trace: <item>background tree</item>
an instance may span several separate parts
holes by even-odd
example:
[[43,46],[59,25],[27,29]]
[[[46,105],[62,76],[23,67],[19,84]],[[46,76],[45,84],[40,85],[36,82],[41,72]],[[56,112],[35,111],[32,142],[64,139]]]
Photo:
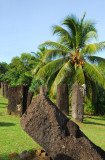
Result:
[[29,53],[25,53],[21,54],[21,57],[19,57],[17,56],[12,59],[10,65],[9,63],[9,68],[7,73],[6,74],[3,78],[4,81],[9,81],[7,82],[11,85],[15,85],[26,84],[30,85],[31,82],[33,77],[32,74],[32,70],[35,66],[36,65],[35,63],[36,59],[35,56],[34,56]]
[[38,71],[37,76],[38,78],[42,78],[48,85],[50,89],[50,93],[53,98],[56,94],[57,85],[60,83],[67,83],[69,86],[69,90],[71,90],[73,83],[77,82],[78,84],[83,85],[81,84],[86,84],[87,88],[87,94],[89,98],[93,99],[94,97],[93,95],[96,89],[97,84],[98,85],[104,87],[105,87],[105,81],[102,75],[98,69],[99,68],[95,67],[94,63],[98,63],[105,62],[105,59],[95,56],[95,53],[100,51],[105,48],[105,40],[104,42],[94,43],[90,43],[95,37],[96,41],[98,36],[95,27],[95,23],[91,21],[85,21],[85,14],[84,14],[81,20],[77,19],[76,16],[72,15],[65,18],[62,24],[65,27],[55,25],[54,27],[53,25],[53,34],[57,34],[58,38],[58,42],[56,42],[48,41],[39,46],[41,46],[50,47],[43,58],[43,62],[44,61],[50,60],[51,61]]
[[5,62],[0,62],[0,74],[5,74],[7,72],[8,68],[8,64]]
[[45,47],[39,47],[37,52],[36,53],[34,52],[30,52],[33,53],[36,59],[35,64],[36,64],[35,67],[32,72],[33,77],[30,88],[29,89],[30,91],[34,91],[36,95],[37,93],[38,95],[40,88],[40,86],[45,84],[43,80],[38,78],[36,78],[37,73],[41,67],[42,67],[48,62],[44,61],[43,62],[43,58],[47,50]]
[[8,70],[8,64],[5,62],[0,62],[0,84],[1,86],[1,82],[3,77],[6,73]]
[[36,63],[36,65],[34,69],[33,70],[33,74],[35,77],[40,68],[44,66],[48,61],[45,61],[44,59],[45,53],[46,55],[47,47],[46,49],[44,46],[37,48],[40,50],[36,52],[38,53],[32,52],[35,56],[37,58]]

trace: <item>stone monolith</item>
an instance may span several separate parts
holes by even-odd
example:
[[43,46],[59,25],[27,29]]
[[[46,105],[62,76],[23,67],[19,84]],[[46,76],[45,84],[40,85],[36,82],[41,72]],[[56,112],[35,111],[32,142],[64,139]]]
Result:
[[70,114],[69,113],[69,96],[68,89],[68,85],[64,84],[58,84],[57,87],[57,95],[56,104],[57,106],[62,112],[63,113],[66,115]]
[[45,149],[45,150],[48,154],[53,160],[105,160],[105,151],[104,151],[100,148],[94,144],[83,134],[79,128],[79,126],[77,125],[72,121],[67,118],[56,106],[56,105],[51,102],[48,98],[43,95],[40,94],[35,98],[21,118],[21,125],[24,131],[36,141],[41,147]]
[[84,86],[80,86],[79,84],[75,83],[72,88],[72,118],[77,121],[82,122],[83,122],[84,109],[85,95],[85,91]]

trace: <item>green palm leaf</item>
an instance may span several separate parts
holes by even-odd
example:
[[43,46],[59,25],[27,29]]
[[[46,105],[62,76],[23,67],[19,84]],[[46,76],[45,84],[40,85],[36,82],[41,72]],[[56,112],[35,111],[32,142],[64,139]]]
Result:
[[73,47],[72,42],[72,38],[70,36],[69,32],[63,28],[59,26],[55,26],[57,25],[53,26],[53,34],[57,34],[59,37],[59,43],[64,45],[68,48],[71,49]]
[[94,83],[95,81],[95,84],[105,87],[105,81],[103,77],[94,65],[90,64],[87,62],[86,62],[83,69],[87,77],[89,77],[89,79],[91,79]]
[[68,82],[68,78],[71,79],[72,79],[72,77],[74,73],[75,70],[73,65],[71,61],[70,60],[64,65],[63,66],[58,73],[51,87],[50,95],[53,96],[57,95],[56,94],[57,89],[57,85],[60,83],[67,83]]
[[74,82],[76,82],[81,85],[84,84],[85,84],[85,78],[82,67],[81,66],[81,65],[76,69],[74,77]]
[[45,56],[43,58],[43,62],[49,61],[50,59],[50,61],[53,60],[64,57],[64,58],[68,56],[68,53],[71,51],[68,51],[60,49],[49,49],[48,51],[47,49]]
[[53,34],[57,34],[60,38],[65,37],[65,39],[69,40],[70,42],[71,40],[71,38],[68,32],[68,31],[61,27],[56,25],[54,25],[53,28]]
[[44,67],[39,70],[37,74],[37,78],[41,78],[39,77],[43,78],[47,83],[48,78],[53,74],[59,70],[65,62],[67,58],[63,59],[65,58],[63,58],[50,62],[44,66]]
[[88,98],[89,99],[90,99],[93,104],[97,99],[97,87],[93,81],[88,77],[85,75],[85,79],[86,89],[86,95]]
[[101,57],[93,56],[88,56],[86,59],[92,63],[97,64],[101,63],[105,63],[105,59]]
[[44,64],[41,62],[40,61],[34,69],[33,68],[32,74],[35,75],[36,75],[40,68],[42,68]]
[[64,50],[69,51],[69,49],[63,45],[59,43],[51,41],[46,41],[46,42],[40,45],[41,46],[50,47],[51,48],[52,47],[54,49],[60,49]]
[[71,36],[71,37],[76,35],[77,28],[78,24],[77,26],[78,22],[78,21],[75,15],[70,15],[72,16],[67,16],[62,24],[67,26],[70,34]]
[[[63,26],[56,26],[58,25],[53,26],[53,34],[57,35],[59,39],[59,43],[50,41],[48,41],[40,45],[41,46],[48,47],[48,49],[44,55],[43,60],[44,63],[48,62],[48,64],[39,70],[38,75],[37,75],[40,79],[40,77],[44,78],[51,88],[50,92],[52,95],[56,95],[56,91],[58,83],[67,83],[69,86],[70,91],[71,87],[74,82],[76,82],[80,84],[84,84],[84,83],[88,86],[87,93],[89,90],[89,92],[91,96],[94,90],[94,86],[100,85],[105,87],[105,82],[102,75],[100,73],[92,63],[94,64],[98,64],[101,62],[105,62],[103,61],[105,60],[100,57],[92,56],[96,53],[105,49],[105,40],[104,42],[96,43],[90,43],[90,42],[93,38],[97,39],[97,31],[95,27],[95,23],[91,21],[84,21],[86,13],[85,12],[83,16],[80,20],[75,17],[77,16],[72,15],[65,18],[62,24],[61,25]],[[64,61],[58,59],[62,57],[63,59],[64,57]],[[65,57],[68,58],[69,61],[65,61]],[[54,60],[57,59],[59,60]],[[54,83],[53,81],[54,78]]]
[[105,48],[105,42],[101,42],[99,43],[95,43],[86,45],[81,51],[81,55],[87,55],[85,54],[89,55],[92,55],[96,53],[96,52],[103,51],[101,50]]

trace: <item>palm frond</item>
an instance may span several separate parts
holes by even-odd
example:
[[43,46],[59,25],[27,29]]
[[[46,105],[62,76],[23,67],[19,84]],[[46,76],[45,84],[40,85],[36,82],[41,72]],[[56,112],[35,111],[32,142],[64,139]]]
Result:
[[105,63],[105,59],[101,57],[93,56],[88,56],[86,59],[92,63],[94,64]]
[[69,32],[65,29],[59,26],[54,25],[53,28],[53,34],[57,34],[59,37],[59,43],[64,45],[68,48],[72,48],[73,47],[72,42],[72,38],[70,36]]
[[85,35],[91,31],[93,31],[97,33],[97,31],[95,27],[95,22],[89,21],[88,21],[84,23],[84,30],[83,31]]
[[58,69],[56,72],[55,72],[48,78],[47,83],[48,92],[50,92],[50,89],[54,81],[54,80],[56,77],[59,71]]
[[59,70],[65,62],[67,58],[63,59],[65,58],[60,58],[62,59],[55,60],[50,62],[40,69],[37,74],[37,78],[41,78],[47,82],[48,79],[51,75]]
[[85,75],[85,79],[86,89],[86,94],[87,98],[91,100],[92,104],[93,103],[97,101],[97,85],[95,85],[95,84],[90,78]]
[[74,82],[76,82],[81,85],[84,84],[85,84],[85,78],[82,67],[81,65],[76,69],[75,74],[73,77],[74,78]]
[[94,23],[89,21],[84,23],[83,21],[84,19],[83,20],[82,18],[81,23],[78,23],[78,27],[77,38],[77,42],[75,42],[79,45],[76,45],[80,48],[83,48],[86,44],[92,40],[92,38],[98,39],[97,38],[97,34],[96,30],[94,26]]
[[68,31],[61,27],[60,26],[54,25],[53,28],[53,34],[57,34],[60,38],[63,37],[64,37],[69,41],[71,41],[71,38],[68,32]]
[[46,41],[46,42],[40,45],[41,48],[41,46],[50,47],[52,50],[52,48],[55,49],[60,49],[64,50],[69,51],[69,49],[63,45],[59,43],[51,41]]
[[102,49],[105,49],[105,42],[101,42],[99,43],[94,43],[86,45],[81,51],[80,54],[83,55],[92,55],[96,53],[97,52],[102,51]]
[[85,11],[81,20],[81,25],[83,25],[83,22],[86,15],[86,13]]
[[49,49],[48,51],[47,49],[45,56],[43,58],[43,62],[47,62],[46,61],[58,59],[63,57],[63,58],[67,57],[70,52],[71,51],[68,51],[60,49]]
[[43,67],[43,63],[41,62],[40,61],[34,69],[33,68],[32,74],[35,75],[36,75],[39,70],[39,69]]
[[87,62],[86,62],[83,68],[84,71],[87,77],[89,77],[89,79],[95,83],[95,84],[100,86],[105,87],[105,81],[103,77],[98,70],[94,65],[90,64]]
[[50,95],[52,96],[52,97],[56,95],[57,87],[58,84],[61,83],[67,83],[69,77],[69,79],[72,79],[72,76],[75,70],[73,66],[74,66],[70,60],[64,65],[63,66],[58,73],[51,87]]
[[93,38],[97,39],[98,37],[97,33],[95,31],[92,31],[88,32],[85,36],[85,43],[86,43],[90,42]]
[[71,37],[76,35],[77,25],[78,21],[75,15],[70,15],[72,16],[67,16],[64,20],[62,24],[66,26],[67,26],[68,29],[70,33]]

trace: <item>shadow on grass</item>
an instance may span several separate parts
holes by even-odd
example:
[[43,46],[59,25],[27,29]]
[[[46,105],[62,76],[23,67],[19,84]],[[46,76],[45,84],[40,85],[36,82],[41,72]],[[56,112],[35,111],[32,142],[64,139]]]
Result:
[[0,127],[5,127],[14,126],[16,124],[12,123],[4,122],[0,122]]
[[95,122],[91,122],[84,120],[83,123],[86,124],[96,125],[105,126],[105,124]]
[[7,105],[9,103],[0,103],[0,105]]
[[0,160],[9,160],[11,159],[7,156],[9,155],[0,155]]
[[91,117],[91,119],[99,120],[104,121],[105,121],[105,117],[101,117],[103,118],[99,117],[95,118],[96,117]]
[[0,109],[8,109],[6,108],[7,106],[2,107],[4,106],[0,107]]

